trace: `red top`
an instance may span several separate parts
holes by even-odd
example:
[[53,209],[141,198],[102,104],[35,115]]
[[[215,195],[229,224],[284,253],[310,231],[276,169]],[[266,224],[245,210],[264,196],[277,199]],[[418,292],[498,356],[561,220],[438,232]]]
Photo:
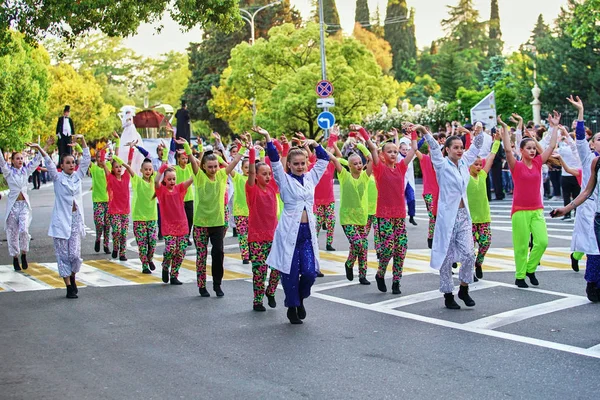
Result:
[[327,168],[319,182],[315,188],[314,202],[315,206],[320,205],[328,205],[331,203],[335,202],[333,186],[333,182],[335,171],[335,166],[333,163],[329,163]]
[[525,210],[536,210],[544,208],[541,195],[542,169],[542,157],[539,155],[532,159],[532,167],[528,168],[522,161],[517,161],[511,171],[513,176],[514,187],[513,194],[513,201],[511,215],[518,211]]
[[405,187],[404,183],[407,166],[403,161],[397,163],[395,168],[390,168],[381,161],[373,164],[373,172],[378,192],[376,217],[383,218],[406,218],[406,212],[405,195],[404,193]]
[[264,191],[256,184],[251,186],[247,182],[245,187],[246,193],[246,198],[249,210],[248,233],[248,242],[272,242],[278,221],[277,214],[277,200],[276,195],[278,191],[276,184],[272,184],[273,179]]
[[437,207],[439,192],[439,188],[435,171],[432,164],[431,159],[429,155],[423,155],[420,161],[420,165],[423,177],[423,195],[429,194],[433,196],[433,203],[432,205],[433,209],[432,211],[433,215],[437,215]]
[[114,174],[108,174],[107,179],[107,188],[109,199],[108,210],[109,214],[115,215],[116,214],[130,214],[130,191],[129,187],[130,181],[130,176],[128,172],[126,172],[121,176],[121,180],[118,180]]
[[184,236],[189,234],[188,222],[186,216],[183,202],[187,191],[183,183],[174,186],[172,191],[169,191],[165,185],[161,185],[156,191],[156,196],[159,202],[159,208],[161,216],[161,233],[165,236]]

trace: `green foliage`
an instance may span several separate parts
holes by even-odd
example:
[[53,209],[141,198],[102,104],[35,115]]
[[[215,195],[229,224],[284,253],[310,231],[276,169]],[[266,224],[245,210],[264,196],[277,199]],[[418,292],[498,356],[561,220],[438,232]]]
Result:
[[339,16],[336,5],[335,0],[322,0],[323,2],[324,21],[327,26],[327,31],[330,35],[334,35],[341,31],[341,25]]
[[382,71],[386,74],[390,72],[392,65],[391,45],[384,39],[379,37],[372,32],[360,26],[360,24],[356,23],[353,33],[353,37],[366,46],[373,54]]
[[415,79],[415,83],[413,84],[407,89],[406,94],[412,104],[416,104],[425,105],[430,97],[436,98],[439,97],[440,91],[440,86],[430,75],[426,74],[422,76],[417,76]]
[[573,22],[566,27],[566,32],[572,39],[572,45],[576,48],[583,48],[591,45],[591,43],[600,44],[600,0],[585,0],[580,4],[576,5],[573,9]]
[[458,50],[456,42],[446,42],[440,50],[438,57],[434,76],[441,88],[440,99],[447,101],[451,101],[455,99],[456,93],[459,87],[474,88],[477,86],[479,70],[479,61],[483,56],[481,52],[476,50]]
[[405,0],[388,0],[387,11],[385,23],[385,38],[391,45],[393,57],[393,68],[395,77],[399,81],[413,81],[416,75],[416,60],[417,54],[415,30],[414,17],[414,9],[410,14]]
[[483,79],[480,84],[480,88],[491,88],[495,86],[497,82],[509,76],[509,72],[505,70],[505,58],[501,56],[494,56],[489,59],[490,65],[489,69],[481,72]]
[[0,12],[0,42],[4,43],[8,39],[7,30],[11,27],[25,34],[30,42],[50,35],[71,40],[91,31],[98,30],[112,37],[120,36],[125,37],[135,34],[140,24],[159,21],[166,11],[184,29],[188,30],[196,26],[211,23],[219,25],[223,29],[231,30],[241,23],[237,0],[178,0],[174,2],[166,0],[129,0],[113,1],[97,0],[75,1],[71,0],[53,1],[49,5],[32,0],[3,1]]
[[488,24],[489,33],[488,35],[489,39],[488,46],[488,57],[501,56],[503,47],[502,35],[500,25],[500,16],[499,11],[498,0],[491,0],[491,11],[490,20]]
[[150,77],[152,82],[149,86],[149,101],[150,105],[165,104],[169,104],[176,108],[179,105],[184,93],[184,91],[187,86],[190,73],[187,55],[183,53],[171,52],[163,54],[161,58],[153,61],[151,68]]
[[369,6],[368,4],[368,0],[357,0],[356,3],[355,18],[355,22],[365,29],[370,30],[371,27]]
[[4,151],[21,149],[24,143],[31,140],[40,119],[46,112],[46,102],[50,85],[50,77],[47,70],[50,61],[46,50],[40,47],[33,47],[24,40],[23,35],[10,30],[10,42],[6,43],[3,54],[0,58],[0,127],[0,146]]
[[448,38],[456,43],[459,51],[470,49],[486,50],[485,24],[479,20],[479,12],[475,8],[472,0],[459,0],[457,6],[448,6],[449,18],[442,21],[442,26],[448,34]]

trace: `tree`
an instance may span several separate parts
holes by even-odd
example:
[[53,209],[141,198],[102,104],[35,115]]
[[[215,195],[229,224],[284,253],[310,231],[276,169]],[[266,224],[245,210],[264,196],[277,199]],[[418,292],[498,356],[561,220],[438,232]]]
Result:
[[491,88],[495,87],[496,83],[502,80],[508,76],[509,72],[505,70],[505,58],[501,56],[495,56],[490,58],[490,67],[488,70],[482,71],[483,80],[480,83],[480,89]]
[[377,36],[381,38],[384,38],[385,33],[384,28],[385,27],[381,25],[381,15],[379,3],[378,3],[376,7],[376,9],[371,19],[372,21],[371,28],[370,30]]
[[386,19],[384,27],[385,31],[385,38],[391,45],[393,57],[393,68],[396,79],[400,81],[413,81],[415,76],[416,66],[416,59],[417,53],[414,20],[414,9],[409,16],[407,5],[405,0],[388,0]]
[[41,47],[36,48],[28,44],[24,39],[22,34],[10,31],[10,41],[0,57],[0,98],[0,139],[1,150],[21,150],[24,143],[31,140],[34,132],[34,127],[46,111],[46,104],[50,83],[50,78],[47,70],[50,60],[46,51]]
[[406,93],[412,104],[416,104],[425,105],[430,97],[434,97],[435,98],[439,97],[440,89],[440,85],[429,75],[422,76],[417,76],[415,79],[415,83],[410,86]]
[[486,47],[486,39],[484,33],[484,24],[479,19],[479,13],[474,7],[473,0],[460,0],[456,6],[447,6],[449,10],[449,18],[442,21],[442,26],[447,33],[447,39],[457,43],[457,49],[460,51],[468,49],[475,49],[484,50]]
[[149,86],[148,98],[151,105],[158,104],[168,104],[177,107],[182,99],[185,90],[187,86],[190,74],[187,55],[183,53],[174,52],[170,52],[162,55],[160,59],[154,60],[150,74],[151,83]]
[[371,18],[369,10],[368,1],[366,0],[356,0],[355,20],[355,24],[359,24],[359,25],[367,30],[371,30],[371,24],[370,20]]
[[540,14],[537,19],[536,24],[532,32],[532,35],[529,41],[529,43],[537,46],[551,35],[551,31],[549,26],[544,22],[543,16],[544,15]]
[[334,35],[341,31],[341,25],[339,16],[336,5],[335,0],[322,0],[323,2],[324,21],[327,26],[327,31],[330,35]]
[[390,72],[392,65],[392,61],[391,46],[385,39],[377,37],[375,34],[363,28],[360,24],[356,23],[353,33],[353,37],[367,47],[373,54],[377,62],[381,68],[384,74],[388,74]]
[[120,36],[125,37],[134,34],[141,23],[150,23],[159,20],[167,10],[172,19],[185,29],[190,29],[196,26],[211,23],[217,24],[223,29],[231,30],[241,23],[237,0],[199,0],[191,1],[147,0],[143,1],[133,0],[110,1],[98,0],[76,1],[69,0],[55,1],[50,5],[31,0],[3,1],[0,11],[0,41],[3,45],[0,48],[4,48],[4,42],[8,40],[8,29],[12,28],[24,33],[29,42],[51,35],[72,40],[93,30],[98,30],[112,37]]
[[446,101],[450,101],[454,100],[458,88],[465,87],[470,89],[475,87],[477,83],[478,61],[475,57],[475,54],[470,54],[470,50],[458,51],[457,44],[447,41],[440,51],[437,65],[435,78],[441,88],[441,93],[440,98]]
[[567,32],[572,38],[572,43],[575,48],[582,48],[588,46],[590,42],[600,43],[600,0],[586,0],[579,4],[575,4],[573,8],[573,23],[568,27]]
[[[222,118],[240,130],[250,128],[251,120],[250,106],[252,97],[257,98],[257,123],[275,134],[300,130],[313,138],[317,132],[316,119],[320,111],[315,105],[317,98],[314,87],[321,77],[319,46],[319,26],[310,22],[305,28],[297,29],[289,23],[271,29],[268,40],[259,39],[253,47],[244,42],[234,48],[229,63],[231,70],[224,74],[220,86],[214,90],[214,98],[209,104],[218,118]],[[336,117],[341,124],[360,121],[362,116],[377,111],[385,100],[393,96],[392,91],[399,89],[383,76],[373,56],[365,46],[350,38],[328,38],[326,42],[328,61],[328,78],[335,84]],[[240,112],[240,105],[246,108]]]
[[489,32],[488,53],[488,57],[498,56],[502,54],[503,44],[501,37],[502,35],[500,25],[500,18],[499,11],[498,0],[491,0],[491,12],[490,19],[488,25]]

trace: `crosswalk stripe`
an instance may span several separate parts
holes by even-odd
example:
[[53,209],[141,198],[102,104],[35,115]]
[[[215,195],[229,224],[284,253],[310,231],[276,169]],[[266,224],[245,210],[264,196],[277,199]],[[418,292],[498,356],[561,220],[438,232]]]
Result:
[[162,282],[160,279],[151,275],[142,274],[140,272],[114,262],[106,260],[90,260],[85,262],[85,264],[103,271],[118,277],[123,278],[138,284],[145,284],[158,283]]
[[[569,269],[571,268],[570,264],[561,263],[547,260],[547,259],[542,258],[541,262],[544,266],[548,266],[561,269]],[[486,258],[492,258],[504,260],[510,260],[514,262],[514,257],[500,254],[496,254],[491,252],[487,252]]]
[[[223,279],[231,280],[236,279],[247,279],[253,275],[250,275],[234,271],[224,268],[224,275]],[[182,268],[191,271],[196,272],[196,262],[185,259],[182,264]],[[206,274],[212,276],[212,266],[207,264],[206,269]]]
[[[64,288],[65,284],[64,280],[54,271],[46,267],[42,264],[36,263],[29,263],[29,268],[23,271],[23,275],[32,277],[39,281],[44,283],[51,287],[56,288]],[[80,281],[76,281],[78,285],[84,285]]]
[[[343,256],[329,253],[320,252],[320,258],[325,260],[334,261],[344,263],[348,258]],[[373,261],[367,261],[367,265],[369,269],[378,270],[378,263]],[[421,270],[408,267],[403,267],[403,272],[419,272]],[[333,274],[338,274],[335,272],[330,272]],[[325,274],[324,270],[321,271]],[[407,254],[407,258],[409,258],[408,256]]]

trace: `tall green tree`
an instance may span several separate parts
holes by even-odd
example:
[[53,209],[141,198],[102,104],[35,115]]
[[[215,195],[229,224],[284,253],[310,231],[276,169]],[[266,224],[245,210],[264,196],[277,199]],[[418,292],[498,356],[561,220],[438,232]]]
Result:
[[474,6],[474,0],[459,0],[457,6],[447,6],[449,15],[447,19],[442,20],[442,26],[447,34],[447,39],[456,42],[458,51],[470,49],[475,49],[484,50],[486,46],[485,28],[484,23],[480,21],[479,11]]
[[391,45],[393,57],[393,68],[395,77],[399,81],[413,81],[416,75],[416,60],[417,54],[415,30],[414,19],[414,9],[410,15],[407,5],[406,0],[388,0],[386,18],[384,27],[385,31],[385,38]]
[[572,43],[574,47],[579,48],[585,47],[591,42],[600,43],[600,0],[584,0],[583,2],[576,5],[573,9],[573,17],[574,23],[567,28],[567,32],[572,38]]
[[381,18],[381,13],[379,3],[378,3],[374,12],[371,18],[372,23],[371,26],[371,31],[376,35],[381,38],[384,38],[385,34],[384,26],[382,25]]
[[491,57],[498,56],[502,54],[503,47],[502,34],[500,26],[500,16],[499,11],[498,0],[491,0],[491,12],[490,19],[488,25],[488,35],[489,39],[488,46],[488,56]]
[[543,43],[548,39],[551,34],[550,28],[545,22],[542,14],[540,14],[533,29],[532,34],[528,43],[532,44],[536,46]]
[[356,3],[355,18],[355,22],[365,29],[370,30],[371,28],[371,24],[370,20],[371,18],[368,4],[368,0],[357,0]]
[[440,51],[436,71],[435,79],[441,88],[440,99],[447,101],[451,101],[455,98],[457,91],[461,86],[470,89],[475,88],[478,81],[477,75],[478,69],[478,62],[469,57],[468,51],[458,51],[456,43],[446,43]]
[[327,26],[327,31],[330,35],[334,35],[341,31],[341,24],[340,19],[335,0],[322,0],[323,2],[324,21]]

